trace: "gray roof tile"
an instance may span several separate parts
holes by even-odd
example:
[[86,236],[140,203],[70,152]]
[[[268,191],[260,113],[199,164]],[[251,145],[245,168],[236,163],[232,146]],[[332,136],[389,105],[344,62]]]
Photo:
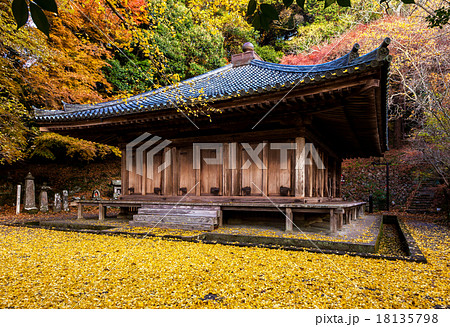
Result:
[[92,118],[118,116],[130,113],[156,110],[176,107],[183,103],[190,104],[205,100],[208,102],[227,99],[239,95],[243,96],[258,93],[265,93],[285,88],[290,88],[295,85],[314,83],[319,83],[324,79],[334,78],[364,70],[369,66],[375,67],[391,60],[387,46],[390,40],[386,39],[379,48],[361,57],[357,57],[357,47],[346,55],[331,62],[315,65],[307,65],[301,66],[276,64],[254,59],[247,65],[234,67],[230,64],[171,86],[161,88],[133,96],[128,98],[101,103],[84,105],[63,103],[65,110],[42,110],[35,108],[35,118],[38,122],[49,121],[53,122],[75,120],[83,120]]

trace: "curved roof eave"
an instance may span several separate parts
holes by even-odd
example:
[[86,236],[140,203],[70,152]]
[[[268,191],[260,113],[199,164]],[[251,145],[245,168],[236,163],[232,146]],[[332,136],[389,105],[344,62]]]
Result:
[[75,104],[65,104],[65,111],[55,111],[35,109],[35,118],[37,122],[46,123],[51,123],[86,120],[107,117],[120,116],[135,113],[194,105],[200,102],[212,102],[257,93],[265,93],[295,86],[313,83],[320,83],[323,79],[336,78],[343,75],[349,75],[365,69],[369,66],[374,67],[383,65],[391,60],[387,47],[390,41],[386,38],[380,47],[362,56],[357,54],[359,46],[355,45],[351,52],[335,60],[323,64],[299,66],[270,63],[254,59],[247,65],[236,67],[230,64],[170,86],[163,87],[127,98],[96,104],[79,105]]

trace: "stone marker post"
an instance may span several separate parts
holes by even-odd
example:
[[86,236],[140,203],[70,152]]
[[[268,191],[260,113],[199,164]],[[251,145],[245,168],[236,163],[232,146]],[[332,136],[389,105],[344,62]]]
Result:
[[63,190],[63,196],[62,201],[63,211],[69,211],[69,207],[68,192],[67,190]]
[[19,214],[20,212],[21,195],[21,185],[17,185],[17,191],[16,208],[16,214]]
[[25,179],[25,193],[24,206],[24,210],[27,211],[37,210],[36,204],[35,193],[35,185],[34,178],[31,173],[32,172],[29,172]]
[[61,197],[59,193],[55,193],[54,200],[54,207],[53,211],[57,213],[61,211],[62,206]]
[[48,200],[48,196],[47,191],[50,190],[50,187],[45,185],[41,187],[40,198],[40,211],[43,212],[47,212],[49,211]]

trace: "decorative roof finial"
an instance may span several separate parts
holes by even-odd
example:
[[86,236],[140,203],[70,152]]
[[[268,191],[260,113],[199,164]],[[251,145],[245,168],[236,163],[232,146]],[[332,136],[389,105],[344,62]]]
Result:
[[254,51],[254,46],[251,42],[248,42],[244,43],[242,47],[243,51],[243,52]]

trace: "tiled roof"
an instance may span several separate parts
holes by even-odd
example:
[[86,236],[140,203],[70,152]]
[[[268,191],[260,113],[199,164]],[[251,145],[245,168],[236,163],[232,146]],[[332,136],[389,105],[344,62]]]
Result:
[[385,39],[381,46],[373,51],[363,56],[358,56],[359,45],[355,45],[352,51],[342,57],[330,62],[322,64],[301,66],[276,64],[253,59],[249,64],[235,67],[231,64],[173,85],[150,91],[124,99],[95,104],[80,105],[76,104],[64,104],[64,110],[45,110],[35,109],[35,119],[39,122],[53,122],[76,121],[125,115],[132,113],[144,112],[178,107],[182,103],[189,105],[202,101],[210,102],[259,93],[266,93],[286,88],[299,87],[306,84],[318,83],[341,76],[355,74],[368,68],[380,66],[391,60],[388,49],[389,39]]

